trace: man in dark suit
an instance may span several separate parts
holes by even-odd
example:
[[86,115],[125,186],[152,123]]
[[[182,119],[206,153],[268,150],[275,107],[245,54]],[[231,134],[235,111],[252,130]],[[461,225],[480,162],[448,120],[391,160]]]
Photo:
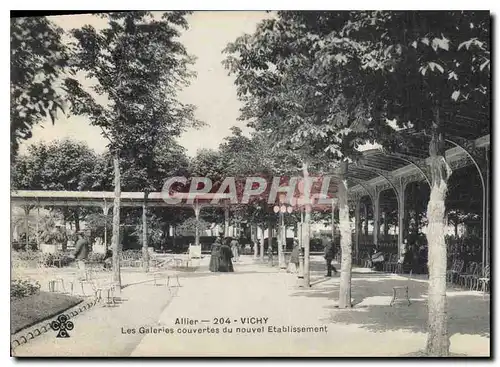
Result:
[[335,247],[333,243],[333,241],[328,241],[325,247],[324,252],[324,257],[326,261],[327,268],[327,272],[326,276],[331,278],[332,274],[332,269],[336,275],[338,273],[336,269],[332,264],[332,262],[335,257]]
[[78,233],[78,238],[75,246],[75,250],[73,255],[75,259],[77,262],[78,268],[83,271],[85,270],[85,264],[84,262],[87,258],[90,252],[90,244],[83,231]]

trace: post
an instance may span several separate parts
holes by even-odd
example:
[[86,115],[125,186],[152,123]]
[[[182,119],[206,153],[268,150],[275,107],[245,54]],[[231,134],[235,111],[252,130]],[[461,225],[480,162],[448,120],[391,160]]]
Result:
[[258,257],[259,244],[258,235],[258,227],[254,224],[251,225],[252,236],[254,255],[254,259],[257,259]]
[[310,227],[312,206],[311,203],[311,183],[308,168],[308,164],[304,162],[302,166],[303,175],[304,179],[304,198],[305,206],[304,221],[303,225],[304,249],[304,283],[306,288],[310,288]]
[[486,160],[485,171],[486,169],[485,179],[486,177],[485,184],[485,200],[483,204],[485,205],[485,227],[483,235],[484,237],[485,256],[485,264],[488,265],[490,264],[490,206],[489,208],[490,202],[490,149],[488,146],[485,151]]
[[[273,240],[272,242],[273,236],[273,226],[271,222],[270,220],[268,223],[268,254],[270,250],[272,260],[273,251],[272,253],[273,248],[272,243],[273,245]],[[271,267],[273,264],[271,260],[271,262]]]
[[260,259],[262,263],[264,260],[264,226],[263,226],[259,229],[261,229],[261,233],[260,250]]
[[120,259],[121,255],[120,232],[120,208],[121,190],[119,158],[116,152],[113,158],[114,170],[114,193],[113,216],[112,246],[113,255],[112,260],[113,277],[113,281],[118,292],[121,292],[121,278]]
[[355,213],[355,253],[356,259],[360,260],[359,259],[359,249],[360,231],[361,227],[360,218],[360,208],[361,204],[359,199],[356,200]]
[[280,233],[279,237],[278,250],[278,256],[279,268],[282,269],[286,269],[285,252],[284,254],[286,243],[286,231],[284,221],[284,213],[280,210],[279,214],[280,224],[279,233]]
[[148,240],[147,217],[147,200],[148,194],[147,190],[144,194],[144,198],[142,208],[142,243],[143,269],[146,273],[149,269],[149,261],[148,244]]
[[384,241],[388,240],[387,239],[389,226],[388,225],[388,216],[386,211],[384,209],[383,213],[383,217],[384,233]]
[[37,206],[36,219],[36,238],[37,248],[40,249],[39,231],[39,222],[40,212],[40,208],[41,207]]
[[227,237],[229,236],[229,208],[226,206],[225,205],[224,212],[225,217],[224,228],[224,236]]
[[25,214],[24,222],[25,226],[25,240],[26,250],[29,250],[29,216],[30,210],[29,206],[26,205],[24,208]]
[[195,220],[195,246],[199,246],[200,244],[199,222],[200,210],[201,209],[199,204],[196,200],[193,207],[194,209],[196,222]]
[[369,203],[365,202],[364,207],[364,237],[365,245],[367,245],[368,237],[368,204]]
[[404,237],[405,233],[405,196],[406,184],[401,183],[398,189],[398,244],[399,242],[398,256],[401,257],[405,249]]
[[104,243],[106,251],[108,247],[107,244],[107,217],[109,210],[109,208],[106,201],[104,201],[103,209],[104,221]]
[[373,215],[374,218],[373,223],[373,240],[375,245],[379,244],[378,243],[379,232],[380,226],[380,205],[379,207],[380,201],[380,194],[377,189],[374,196]]
[[332,244],[335,245],[335,203],[333,199],[332,198],[331,207],[331,213],[332,231]]

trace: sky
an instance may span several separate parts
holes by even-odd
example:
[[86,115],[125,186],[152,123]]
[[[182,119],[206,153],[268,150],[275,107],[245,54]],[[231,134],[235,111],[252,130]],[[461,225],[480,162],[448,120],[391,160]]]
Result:
[[[192,69],[197,72],[197,77],[192,80],[191,85],[178,93],[180,102],[196,105],[197,109],[195,114],[196,118],[206,123],[206,126],[198,130],[191,129],[185,132],[177,141],[187,149],[188,155],[194,156],[198,148],[211,148],[216,149],[225,137],[229,135],[231,126],[237,126],[248,132],[244,122],[237,120],[241,104],[237,98],[234,77],[228,75],[221,62],[225,57],[222,52],[226,45],[245,33],[253,33],[258,23],[271,15],[262,11],[207,11],[194,13],[187,18],[190,26],[190,30],[184,31],[180,39],[190,53],[198,58]],[[24,153],[28,145],[41,141],[48,141],[67,138],[84,141],[93,149],[100,153],[106,149],[106,140],[100,135],[100,129],[90,125],[87,118],[82,116],[73,116],[68,118],[59,113],[54,125],[48,120],[34,127],[32,138],[22,143],[20,150]],[[66,30],[92,24],[96,29],[105,26],[105,20],[89,15],[51,16],[52,21]]]

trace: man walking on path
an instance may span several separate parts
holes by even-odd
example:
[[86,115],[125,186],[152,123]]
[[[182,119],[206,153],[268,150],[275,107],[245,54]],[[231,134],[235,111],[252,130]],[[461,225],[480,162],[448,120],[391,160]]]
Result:
[[331,278],[332,274],[332,269],[336,274],[338,273],[336,269],[332,264],[332,262],[335,256],[335,247],[333,243],[333,241],[328,241],[325,247],[324,251],[324,257],[326,261],[327,268],[327,272],[326,276]]
[[73,255],[77,263],[78,268],[82,274],[82,278],[85,273],[85,262],[84,262],[87,258],[89,254],[90,250],[90,244],[83,232],[78,232],[78,239],[75,246],[75,251]]

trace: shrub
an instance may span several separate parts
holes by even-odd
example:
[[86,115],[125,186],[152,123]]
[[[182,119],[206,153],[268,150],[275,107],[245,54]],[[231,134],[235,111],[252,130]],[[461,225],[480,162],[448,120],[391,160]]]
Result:
[[39,260],[40,258],[40,253],[37,251],[25,250],[27,251],[13,251],[12,254],[12,260],[28,261]]
[[34,281],[17,279],[13,279],[11,282],[11,286],[10,290],[11,294],[11,298],[21,298],[29,296],[35,294],[39,293],[40,285],[38,281]]
[[96,262],[100,262],[104,261],[105,255],[105,254],[90,252],[87,259],[89,261]]

